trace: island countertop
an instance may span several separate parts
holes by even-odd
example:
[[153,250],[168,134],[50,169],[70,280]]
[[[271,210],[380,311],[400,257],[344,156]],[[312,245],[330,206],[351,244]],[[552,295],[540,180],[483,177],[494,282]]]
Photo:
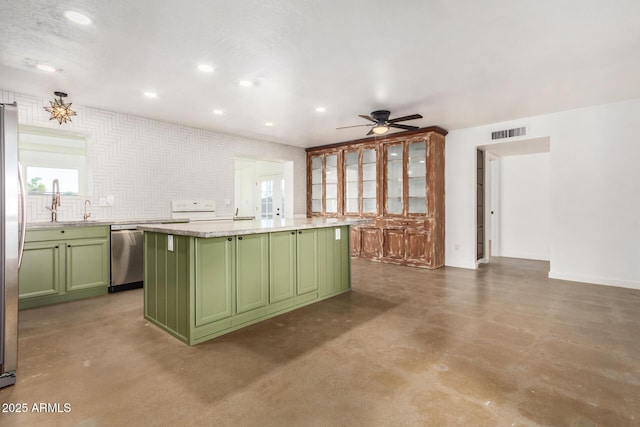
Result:
[[254,234],[305,229],[330,227],[339,226],[364,224],[370,220],[354,219],[320,218],[299,218],[297,219],[280,219],[258,220],[230,221],[207,221],[172,224],[146,224],[138,225],[138,229],[146,231],[168,234],[207,238]]

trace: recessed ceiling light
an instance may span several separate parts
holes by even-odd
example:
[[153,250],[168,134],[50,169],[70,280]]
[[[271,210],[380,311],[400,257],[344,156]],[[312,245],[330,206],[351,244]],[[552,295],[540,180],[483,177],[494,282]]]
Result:
[[39,70],[47,72],[55,72],[56,70],[55,68],[49,65],[43,64],[39,64],[36,66]]
[[272,122],[267,122],[266,121],[265,126],[270,127],[274,126],[274,123]]
[[88,25],[92,22],[90,18],[83,14],[75,11],[65,11],[64,16],[70,21],[80,25]]
[[153,92],[144,92],[144,95],[147,97],[152,98],[156,98],[158,97],[157,93]]
[[248,80],[241,80],[240,82],[239,80],[239,85],[244,87],[248,87],[253,86],[253,82]]
[[210,65],[206,64],[202,64],[198,65],[198,70],[202,71],[200,72],[210,73],[214,71],[214,67]]
[[316,112],[325,112],[326,110],[326,108],[324,107],[318,107],[314,110],[316,110]]
[[224,113],[224,111],[219,109],[214,109],[213,112],[214,114],[219,115],[223,115]]

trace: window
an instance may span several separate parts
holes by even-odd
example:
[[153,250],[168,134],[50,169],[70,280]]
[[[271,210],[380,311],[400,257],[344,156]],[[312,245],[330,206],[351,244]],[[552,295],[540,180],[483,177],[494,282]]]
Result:
[[61,131],[21,125],[19,131],[19,159],[23,168],[28,194],[40,194],[51,193],[53,180],[58,179],[60,192],[67,195],[74,195],[87,194],[88,168],[87,163],[87,140],[84,135],[74,132]]

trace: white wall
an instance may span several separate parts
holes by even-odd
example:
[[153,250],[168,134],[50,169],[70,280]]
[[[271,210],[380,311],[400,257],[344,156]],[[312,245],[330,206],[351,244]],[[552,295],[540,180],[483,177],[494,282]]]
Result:
[[590,107],[483,126],[452,131],[447,135],[446,154],[446,265],[475,269],[475,174],[476,146],[490,144],[490,130],[527,126],[530,134],[526,137],[549,137],[551,142],[550,161],[551,166],[550,183],[551,190],[550,229],[550,277],[594,283],[640,288],[640,175],[640,138],[635,130],[640,112],[640,98],[627,101]]
[[[306,155],[304,149],[280,144],[213,132],[124,114],[74,105],[78,113],[71,123],[63,125],[63,129],[77,131],[88,135],[90,144],[89,156],[92,167],[92,184],[88,195],[63,197],[58,216],[60,221],[82,219],[82,203],[85,197],[91,200],[92,219],[123,219],[168,218],[170,214],[170,200],[194,198],[215,200],[218,215],[232,215],[235,210],[234,195],[234,158],[268,159],[294,162],[294,212],[300,214],[306,214]],[[0,102],[7,103],[18,101],[19,123],[57,129],[61,128],[58,123],[49,121],[49,114],[42,109],[49,102],[41,98],[0,90]],[[47,221],[51,218],[44,207],[50,203],[50,196],[28,196],[28,222]],[[114,195],[114,205],[110,207],[98,207],[99,198]]]
[[500,158],[500,200],[499,217],[500,229],[499,256],[543,260],[550,260],[550,157],[549,153],[540,153],[515,156],[504,156]]

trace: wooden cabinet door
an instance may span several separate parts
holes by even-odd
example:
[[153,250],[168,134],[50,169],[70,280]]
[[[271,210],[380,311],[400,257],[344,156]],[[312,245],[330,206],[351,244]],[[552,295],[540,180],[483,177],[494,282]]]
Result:
[[381,254],[382,244],[382,233],[380,228],[376,228],[360,227],[361,234],[360,238],[361,244],[361,256],[375,259],[379,258]]
[[38,242],[34,243],[25,243],[22,266],[19,272],[19,300],[50,295],[55,295],[59,293],[60,273],[60,244],[57,242]]
[[108,239],[79,239],[62,244],[65,248],[66,259],[65,266],[65,289],[69,292],[88,288],[105,287],[109,286],[109,243]]
[[236,307],[237,313],[241,313],[267,305],[268,301],[269,274],[268,261],[268,234],[252,234],[237,237],[236,248]]
[[270,233],[269,238],[269,251],[270,255],[269,264],[269,302],[273,303],[285,300],[295,296],[296,283],[297,279],[296,258],[296,231],[287,231],[283,232]]
[[234,297],[233,292],[235,284],[235,238],[229,237],[221,237],[219,238],[197,238],[195,242],[195,289],[194,302],[195,326],[200,326],[229,317],[234,313],[233,306]]
[[307,229],[303,230],[298,230],[297,239],[297,284],[296,293],[299,295],[318,290],[318,229]]
[[405,256],[405,233],[404,229],[383,229],[383,256],[386,258],[399,259],[403,259]]

